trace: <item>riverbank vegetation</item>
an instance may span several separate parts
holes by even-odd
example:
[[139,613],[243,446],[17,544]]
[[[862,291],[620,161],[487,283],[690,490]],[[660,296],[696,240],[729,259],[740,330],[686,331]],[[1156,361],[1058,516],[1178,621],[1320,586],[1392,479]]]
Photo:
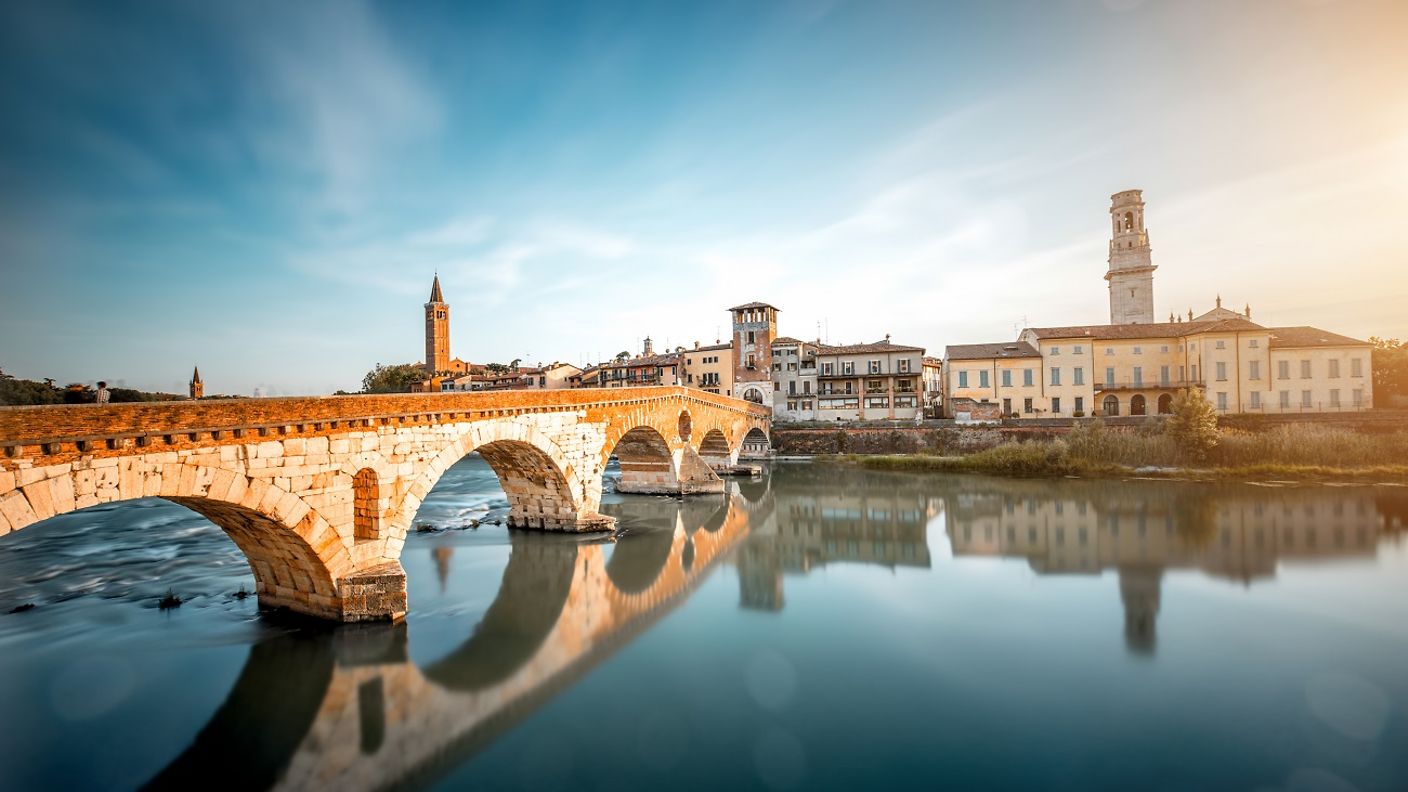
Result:
[[1286,425],[1258,432],[1213,429],[1211,438],[1200,428],[1191,442],[1176,430],[1154,427],[1129,431],[1114,430],[1097,421],[1074,429],[1062,438],[1011,442],[963,456],[901,455],[849,456],[844,458],[871,469],[965,472],[1015,476],[1097,476],[1112,475],[1193,476],[1204,475],[1227,478],[1408,480],[1408,432],[1369,434],[1311,423]]

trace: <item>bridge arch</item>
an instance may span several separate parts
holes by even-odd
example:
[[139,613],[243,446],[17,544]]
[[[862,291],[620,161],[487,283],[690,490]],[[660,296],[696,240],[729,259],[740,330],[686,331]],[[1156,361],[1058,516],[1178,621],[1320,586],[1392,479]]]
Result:
[[[302,613],[336,619],[344,617],[337,580],[355,567],[346,546],[331,525],[301,498],[276,483],[250,478],[233,470],[211,466],[180,463],[155,464],[139,458],[124,459],[97,472],[90,468],[71,469],[0,493],[0,501],[13,511],[22,503],[31,519],[21,527],[27,528],[63,514],[81,511],[91,506],[155,497],[165,499],[196,512],[223,530],[243,553],[253,572],[261,609],[288,608]],[[116,481],[116,487],[97,487],[93,480]]]
[[608,528],[610,520],[597,514],[601,496],[584,485],[559,445],[534,426],[508,419],[470,425],[469,430],[450,440],[411,483],[390,516],[394,522],[390,542],[403,543],[415,513],[430,491],[449,468],[471,453],[479,453],[495,472],[510,504],[509,524],[514,527],[572,531],[591,530],[597,522]]
[[679,479],[673,451],[664,434],[657,428],[648,424],[634,426],[619,437],[608,453],[616,456],[622,474],[616,490],[623,493],[679,493]]

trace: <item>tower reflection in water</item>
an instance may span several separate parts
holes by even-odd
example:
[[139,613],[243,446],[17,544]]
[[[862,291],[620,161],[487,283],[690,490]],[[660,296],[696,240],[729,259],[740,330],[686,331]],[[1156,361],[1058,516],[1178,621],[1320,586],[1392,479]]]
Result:
[[[778,612],[785,610],[785,578],[840,562],[926,570],[933,565],[927,537],[931,526],[946,532],[957,564],[974,555],[1022,558],[1040,575],[1118,573],[1127,646],[1135,653],[1153,653],[1164,570],[1188,569],[1246,584],[1274,576],[1280,561],[1372,557],[1381,531],[1401,527],[1406,506],[1369,490],[1270,490],[1161,482],[1023,481],[876,473],[818,464],[777,467],[764,478],[731,482],[727,495],[684,500],[632,498],[608,508],[632,530],[612,546],[565,536],[512,532],[509,560],[495,601],[466,641],[436,662],[421,666],[409,661],[406,625],[352,628],[291,634],[257,645],[225,703],[187,751],[150,782],[152,788],[186,788],[216,779],[245,788],[370,788],[423,785],[452,770],[671,612],[718,565],[731,559],[738,569],[741,608]],[[430,549],[441,587],[452,570],[450,547]]]

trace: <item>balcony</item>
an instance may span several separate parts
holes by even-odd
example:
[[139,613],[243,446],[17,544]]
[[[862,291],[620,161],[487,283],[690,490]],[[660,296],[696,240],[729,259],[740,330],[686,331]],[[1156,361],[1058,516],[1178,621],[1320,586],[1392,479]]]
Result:
[[1206,384],[1200,381],[1171,379],[1167,380],[1149,379],[1149,380],[1133,381],[1097,382],[1093,387],[1097,391],[1132,390],[1175,390],[1187,388],[1205,388]]

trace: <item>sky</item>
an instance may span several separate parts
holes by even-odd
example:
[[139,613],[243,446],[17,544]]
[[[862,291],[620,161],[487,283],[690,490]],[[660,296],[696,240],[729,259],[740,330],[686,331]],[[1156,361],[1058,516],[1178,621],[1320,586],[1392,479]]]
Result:
[[1357,337],[1408,337],[1408,7],[1402,0],[1045,0],[972,3],[805,0],[616,3],[19,2],[0,3],[0,369],[9,374],[182,392],[196,364],[210,393],[313,394],[355,388],[372,365],[423,359],[423,305],[437,271],[451,307],[451,355],[472,361],[593,362],[653,338],[657,349],[727,338],[730,306],[760,299],[780,307],[782,334],[846,344],[891,337],[941,356],[944,345],[1013,339],[1019,327],[1105,322],[1109,195],[1142,188],[1155,265],[1155,314],[1208,310],[1217,295],[1267,326],[1310,324]]

